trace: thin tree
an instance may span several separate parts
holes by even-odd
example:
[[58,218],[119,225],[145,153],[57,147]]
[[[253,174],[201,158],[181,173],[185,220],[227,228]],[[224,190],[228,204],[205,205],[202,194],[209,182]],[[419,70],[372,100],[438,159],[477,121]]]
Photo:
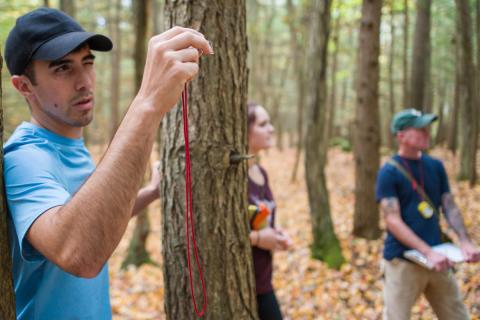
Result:
[[287,0],[286,7],[290,15],[286,18],[290,33],[290,49],[293,62],[297,88],[297,139],[295,160],[292,173],[291,180],[292,182],[296,180],[300,158],[304,142],[304,127],[303,123],[304,121],[305,89],[306,85],[305,80],[305,67],[303,61],[305,60],[304,53],[305,50],[302,32],[304,28],[303,23],[297,24],[297,22],[306,20],[299,18],[302,14],[298,8],[294,6],[292,0]]
[[472,35],[472,26],[469,5],[469,1],[465,0],[456,0],[457,17],[460,39],[460,67],[462,76],[460,80],[460,94],[461,104],[460,114],[462,126],[460,149],[460,165],[456,177],[460,180],[469,180],[471,187],[476,183],[476,170],[477,132],[477,122],[478,112],[477,103],[476,80],[473,52]]
[[410,104],[409,100],[408,83],[408,60],[409,38],[409,0],[404,0],[404,9],[403,13],[404,13],[403,36],[403,76],[403,104],[402,108],[407,108]]
[[[13,287],[12,272],[12,262],[10,250],[8,229],[7,228],[7,208],[4,196],[4,188],[3,173],[0,178],[0,290],[1,294],[0,305],[0,319],[9,320],[15,320],[15,299]],[[3,146],[3,116],[2,93],[2,79],[1,79],[3,63],[3,59],[0,53],[0,142]],[[0,152],[0,172],[3,172],[3,147]]]
[[76,14],[76,12],[75,1],[73,0],[60,0],[59,6],[60,4],[60,10],[64,12],[73,18],[75,18]]
[[[332,34],[333,34],[331,43],[333,47],[333,52],[331,53],[332,59],[330,75],[330,85],[327,116],[324,138],[328,149],[335,121],[337,100],[337,75],[338,65],[340,29],[340,22],[341,18],[340,15],[335,19],[333,26]],[[325,157],[327,154],[325,152]],[[328,157],[325,158],[328,160]]]
[[[244,1],[235,1],[226,6],[224,0],[188,0],[180,2],[168,0],[165,5],[166,24],[190,27],[198,30],[211,40],[215,51],[214,55],[200,59],[200,74],[189,83],[188,117],[190,138],[191,170],[195,232],[199,258],[205,280],[208,303],[205,319],[257,319],[257,312],[253,264],[248,236],[249,230],[247,218],[247,166],[245,161],[237,162],[247,151],[246,105],[247,101],[247,65],[246,10]],[[161,161],[162,238],[165,290],[165,310],[167,319],[196,319],[190,294],[187,258],[187,253],[191,254],[196,299],[200,310],[202,302],[202,293],[193,251],[188,252],[185,222],[185,148],[182,130],[182,112],[179,106],[164,117],[162,126]]]
[[[135,93],[140,89],[146,56],[146,44],[148,25],[151,15],[149,11],[151,7],[150,0],[134,0],[133,2],[135,19],[135,48],[134,52],[135,70]],[[122,268],[125,268],[131,264],[139,266],[145,263],[153,263],[147,250],[146,249],[146,241],[150,231],[150,223],[147,210],[144,209],[137,215],[133,235],[128,250],[127,255],[122,263]]]
[[428,65],[430,62],[429,53],[430,55],[430,27],[431,5],[431,0],[417,0],[417,4],[416,8],[417,12],[414,36],[411,73],[410,92],[410,106],[418,109],[425,110],[426,97],[425,97],[427,77],[430,69]]
[[111,61],[111,75],[110,90],[111,94],[110,105],[110,137],[113,138],[120,122],[120,109],[119,105],[120,101],[120,67],[122,47],[122,37],[120,25],[121,21],[120,19],[122,6],[121,0],[113,0],[114,3],[110,6],[110,32],[115,44],[112,50]]
[[[459,38],[458,25],[456,28],[454,40],[455,60],[455,74],[454,87],[453,102],[451,110],[449,113],[450,117],[450,120],[448,128],[447,147],[454,155],[457,151],[458,129],[458,125],[459,119],[458,115],[461,108],[460,105],[461,100],[460,97],[460,82],[462,77],[460,63],[460,48],[457,44],[459,43]],[[455,22],[458,23],[458,21]]]
[[379,154],[380,140],[378,98],[379,70],[380,34],[379,32],[381,17],[382,0],[376,0],[372,1],[364,0],[362,6],[362,15],[359,36],[359,47],[357,59],[356,100],[356,110],[354,144],[355,172],[355,199],[353,235],[369,239],[377,239],[381,234],[379,227],[379,213],[374,194],[374,187],[376,175],[379,167],[380,158]]
[[311,247],[311,253],[312,257],[326,262],[329,267],[339,268],[344,261],[338,239],[335,234],[330,212],[329,198],[324,170],[326,154],[328,147],[324,138],[325,129],[327,125],[325,115],[327,108],[327,102],[326,95],[327,91],[326,76],[329,34],[330,30],[330,10],[331,2],[327,0],[314,0],[312,4],[308,46],[307,51],[307,63],[311,66],[307,71],[308,86],[307,91],[307,108],[308,112],[307,123],[307,130],[305,141],[305,173],[312,224],[313,240]]
[[390,132],[389,127],[389,120],[393,117],[396,108],[395,103],[395,96],[394,73],[395,47],[395,22],[394,3],[392,0],[390,11],[390,28],[391,38],[389,51],[388,70],[388,82],[389,92],[388,96],[389,104],[388,113],[387,111],[388,116],[385,122],[386,124],[386,128],[385,132],[386,138],[386,144],[390,149],[394,149],[394,143],[393,136]]

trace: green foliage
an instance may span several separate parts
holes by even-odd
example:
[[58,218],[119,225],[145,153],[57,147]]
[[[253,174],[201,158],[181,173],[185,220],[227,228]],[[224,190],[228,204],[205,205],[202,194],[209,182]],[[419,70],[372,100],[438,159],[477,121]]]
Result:
[[352,146],[351,142],[347,139],[343,137],[333,137],[330,144],[333,147],[340,147],[341,150],[345,152],[349,152],[352,151]]

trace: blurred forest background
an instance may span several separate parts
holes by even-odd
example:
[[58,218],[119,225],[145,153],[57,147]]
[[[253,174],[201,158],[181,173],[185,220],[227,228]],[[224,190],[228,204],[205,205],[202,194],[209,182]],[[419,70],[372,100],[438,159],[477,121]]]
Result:
[[[294,250],[276,255],[274,280],[285,319],[380,319],[382,306],[380,261],[384,228],[373,194],[375,176],[382,160],[395,151],[395,141],[389,130],[390,118],[397,111],[410,107],[437,114],[440,118],[432,127],[432,153],[445,161],[453,189],[471,235],[476,242],[480,242],[480,188],[476,178],[479,167],[477,158],[480,112],[480,0],[392,0],[378,1],[345,0],[339,1],[301,0],[246,0],[248,87],[248,100],[258,102],[268,110],[276,130],[276,147],[260,158],[271,175],[271,184],[278,203],[280,224],[292,233],[295,244]],[[97,161],[105,149],[138,87],[147,39],[166,29],[163,0],[43,0],[3,0],[0,4],[0,44],[3,50],[5,39],[17,16],[42,5],[60,8],[76,18],[87,30],[109,35],[115,44],[112,53],[96,53],[97,81],[95,119],[85,132],[85,140]],[[162,270],[160,214],[158,204],[131,224],[127,234],[111,260],[112,302],[116,319],[153,319],[164,317],[164,287]],[[27,105],[10,84],[5,66],[2,71],[4,142],[19,123],[30,118]],[[480,268],[474,265],[460,265],[456,275],[473,319],[480,319]],[[414,319],[431,319],[433,315],[426,302],[422,299],[414,308]],[[313,189],[312,183],[321,187],[322,193],[307,198],[308,191]],[[152,161],[159,158],[158,152],[153,152]],[[156,222],[149,225],[148,217]],[[225,7],[234,3],[225,1]]]

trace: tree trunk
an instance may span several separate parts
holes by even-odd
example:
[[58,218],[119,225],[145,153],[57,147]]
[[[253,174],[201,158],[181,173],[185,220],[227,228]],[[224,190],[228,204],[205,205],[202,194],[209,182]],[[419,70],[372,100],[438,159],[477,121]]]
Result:
[[409,38],[409,0],[404,0],[404,19],[403,42],[403,105],[401,109],[410,107],[409,97],[408,86],[408,60]]
[[382,0],[371,1],[364,0],[362,7],[362,16],[360,29],[356,86],[357,95],[356,118],[354,141],[355,175],[355,199],[353,235],[369,239],[377,239],[381,234],[379,227],[379,214],[374,192],[375,179],[379,166],[380,159],[379,152],[380,143],[378,97],[379,69],[379,31],[381,16]]
[[[12,276],[12,262],[9,243],[8,218],[7,208],[4,196],[4,188],[3,173],[0,179],[0,262],[0,290],[1,294],[0,305],[0,319],[5,320],[15,320],[15,300]],[[0,53],[0,141],[3,146],[3,116],[2,93],[2,79],[1,79],[3,63],[3,59]],[[1,149],[0,166],[0,172],[3,172],[3,148]]]
[[307,72],[308,85],[307,98],[307,108],[308,112],[307,131],[305,142],[305,172],[312,223],[313,241],[311,248],[312,257],[326,262],[330,268],[339,268],[344,261],[339,243],[334,231],[330,213],[329,198],[324,171],[325,157],[327,150],[324,137],[326,123],[325,112],[327,108],[327,102],[326,95],[327,91],[326,78],[328,43],[330,28],[330,0],[313,0],[311,10],[312,16],[310,24],[309,41],[307,49],[307,60],[310,67]]
[[120,122],[120,79],[121,75],[120,71],[122,35],[120,26],[121,18],[120,20],[121,10],[121,0],[114,0],[116,4],[112,5],[114,13],[111,16],[110,23],[112,28],[110,28],[113,40],[115,44],[112,51],[111,58],[111,89],[110,112],[111,119],[110,120],[110,137],[113,138]]
[[395,98],[394,75],[394,69],[395,47],[395,36],[394,13],[393,4],[392,2],[391,13],[391,18],[390,22],[391,28],[391,40],[389,54],[388,74],[389,94],[389,107],[385,121],[386,125],[386,144],[390,150],[394,150],[394,141],[392,133],[390,131],[390,121],[395,113]]
[[[134,53],[135,69],[135,92],[137,92],[141,85],[146,56],[146,50],[147,44],[146,42],[148,26],[148,21],[150,21],[150,11],[151,5],[149,0],[133,0],[135,19],[135,49]],[[135,229],[129,246],[128,253],[122,264],[122,268],[125,268],[131,264],[139,266],[145,263],[153,263],[146,248],[146,242],[150,229],[150,224],[147,210],[145,209],[139,213],[135,222]]]
[[[458,115],[460,108],[460,83],[462,76],[460,66],[460,49],[457,44],[455,48],[455,72],[454,95],[454,100],[452,105],[452,109],[449,113],[450,117],[450,121],[448,129],[447,146],[450,151],[455,155],[457,148],[457,144],[458,122]],[[458,34],[456,37],[456,42],[458,45]]]
[[44,0],[44,4],[42,4],[46,7],[50,7],[49,0]]
[[430,60],[428,56],[430,43],[430,30],[431,0],[417,0],[417,12],[414,36],[412,59],[411,77],[410,96],[410,106],[417,109],[425,110],[425,98],[426,76],[427,72],[429,69],[428,64]]
[[[337,100],[337,75],[336,77],[338,66],[339,41],[340,21],[340,17],[337,17],[334,24],[333,33],[333,41],[332,41],[334,49],[332,55],[332,64],[330,76],[330,97],[328,105],[327,117],[326,122],[326,129],[324,137],[326,146],[328,151],[330,144],[330,140],[332,136],[332,132],[335,121],[336,108]],[[327,152],[325,154],[325,163],[328,161]]]
[[477,99],[475,75],[475,68],[473,60],[472,27],[468,0],[456,0],[457,16],[458,25],[460,37],[460,65],[462,77],[460,83],[460,99],[462,99],[460,113],[462,123],[462,127],[460,149],[460,164],[456,179],[463,180],[469,180],[472,187],[476,181],[476,161],[477,139],[477,120],[476,103]]
[[291,0],[287,0],[287,12],[291,13],[287,20],[290,33],[290,49],[294,65],[297,89],[297,140],[295,160],[292,173],[291,180],[292,182],[296,180],[304,139],[304,134],[303,121],[304,115],[305,93],[305,85],[304,55],[305,48],[299,38],[300,36],[294,21],[302,20],[298,18],[299,15]]
[[445,84],[445,80],[441,79],[442,83],[439,87],[439,91],[438,92],[439,96],[438,111],[438,120],[437,133],[435,137],[435,143],[436,145],[440,145],[444,143],[446,139],[446,135],[445,114],[445,104],[447,93],[447,89]]
[[76,17],[76,11],[75,4],[74,0],[60,0],[60,10],[64,12],[70,16],[75,19]]
[[[186,0],[181,2],[175,1],[165,1],[165,16],[170,26],[177,25],[191,27],[200,31],[213,43],[215,55],[201,58],[201,72],[189,85],[189,123],[192,175],[193,211],[200,263],[205,279],[208,302],[205,319],[257,319],[257,312],[254,275],[250,243],[248,238],[249,228],[246,217],[247,207],[247,166],[245,162],[230,164],[229,157],[233,154],[247,154],[246,104],[248,75],[246,61],[247,47],[245,1],[236,1],[227,6],[220,0]],[[175,108],[165,116],[162,127],[161,166],[162,233],[165,291],[165,308],[167,319],[196,319],[189,287],[185,222],[185,158],[184,139],[182,135],[182,117],[181,108]],[[193,254],[190,250],[197,302],[200,310],[202,301],[201,287]]]

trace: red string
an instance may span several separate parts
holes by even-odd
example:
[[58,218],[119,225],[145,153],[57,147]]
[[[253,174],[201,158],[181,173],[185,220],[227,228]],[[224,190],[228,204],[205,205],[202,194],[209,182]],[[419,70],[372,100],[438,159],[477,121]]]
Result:
[[[188,127],[188,87],[186,82],[182,94],[182,102],[183,124],[185,147],[185,160],[186,174],[185,183],[186,213],[185,217],[186,225],[187,251],[187,256],[191,294],[196,314],[200,317],[204,316],[207,306],[207,300],[205,283],[199,260],[197,246],[195,236],[195,232],[193,216],[192,194],[191,181],[191,168],[189,148]],[[190,239],[189,230],[191,229],[194,253],[201,281],[204,303],[201,311],[198,311],[193,284],[193,279],[190,252]]]

